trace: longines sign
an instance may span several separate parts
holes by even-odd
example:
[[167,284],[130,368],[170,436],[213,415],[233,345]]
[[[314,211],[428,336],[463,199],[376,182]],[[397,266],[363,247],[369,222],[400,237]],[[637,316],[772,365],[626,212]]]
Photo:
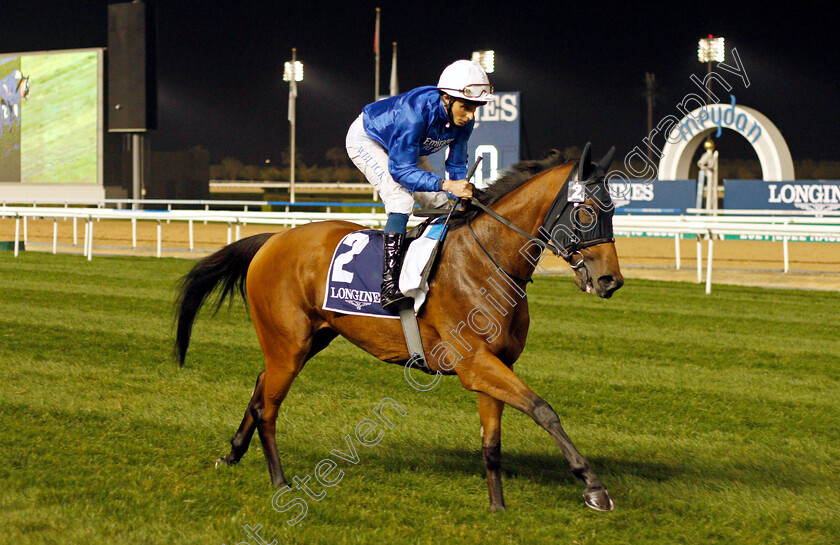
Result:
[[626,180],[624,181],[609,181],[609,188],[611,197],[617,213],[632,213],[679,214],[695,205],[696,193],[696,180],[674,180],[645,182],[641,180]]
[[767,182],[760,180],[726,180],[724,184],[725,188],[725,197],[724,204],[727,209],[790,210],[805,210],[815,212],[840,210],[840,180],[803,180],[783,182]]

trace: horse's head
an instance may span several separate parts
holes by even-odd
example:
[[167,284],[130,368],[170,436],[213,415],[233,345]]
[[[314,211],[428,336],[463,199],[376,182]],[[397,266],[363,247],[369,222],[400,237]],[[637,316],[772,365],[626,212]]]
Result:
[[25,99],[28,100],[29,96],[29,90],[30,86],[29,84],[30,76],[24,76],[20,69],[16,69],[13,73],[14,82],[14,90],[13,92],[17,93],[21,100]]
[[19,80],[17,85],[17,89],[20,94],[21,99],[29,100],[30,90],[30,76],[26,76]]
[[[544,250],[548,249],[566,260],[575,271],[576,283],[581,290],[607,298],[623,285],[623,278],[620,271],[614,245],[612,221],[613,207],[606,184],[606,173],[614,152],[614,148],[596,165],[591,162],[590,147],[587,143],[579,163],[569,169],[559,152],[552,152],[543,159],[535,161],[522,161],[512,166],[507,174],[496,181],[485,190],[477,191],[477,196],[470,201],[474,209],[452,223],[460,221],[468,224],[480,211],[516,234],[504,237],[505,229],[495,233],[497,247],[503,247],[508,242],[523,258],[519,263],[519,269],[510,269],[509,275],[516,273],[521,281],[530,278]],[[497,268],[502,268],[480,241],[474,230],[469,227],[475,240]],[[521,247],[522,237],[531,241]],[[518,225],[509,219],[516,216]],[[492,210],[488,205],[497,205]]]
[[624,284],[614,244],[612,220],[614,209],[606,183],[606,172],[611,162],[615,149],[611,149],[598,164],[591,164],[590,144],[587,143],[579,162],[571,171],[564,187],[557,196],[545,220],[544,228],[550,235],[550,239],[556,250],[569,264],[575,272],[575,283],[582,291],[595,294],[603,298],[608,298]]

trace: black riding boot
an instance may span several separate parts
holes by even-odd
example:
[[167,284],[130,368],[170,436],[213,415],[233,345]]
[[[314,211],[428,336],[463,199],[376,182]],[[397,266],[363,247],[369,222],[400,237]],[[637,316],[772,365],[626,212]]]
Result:
[[393,232],[395,233],[384,233],[384,248],[383,281],[381,285],[381,297],[380,302],[382,307],[387,310],[396,309],[409,300],[406,296],[399,291],[399,280],[403,250],[403,244],[406,234]]

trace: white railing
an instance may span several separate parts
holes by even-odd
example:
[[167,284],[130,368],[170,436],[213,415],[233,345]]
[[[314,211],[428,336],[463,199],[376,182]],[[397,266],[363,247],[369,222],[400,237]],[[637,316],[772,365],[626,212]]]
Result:
[[136,205],[147,209],[151,206],[158,206],[169,211],[191,207],[203,207],[205,211],[210,211],[211,207],[241,208],[246,212],[251,208],[259,209],[266,206],[277,207],[284,207],[285,212],[298,208],[323,207],[328,212],[334,207],[369,209],[373,212],[383,208],[383,204],[379,202],[351,202],[317,201],[292,203],[288,201],[242,200],[198,199],[193,200],[151,199],[91,199],[78,200],[58,199],[54,200],[46,199],[17,199],[12,202],[0,200],[0,208],[13,207],[21,205],[34,207],[45,206],[62,206],[66,208],[75,207],[94,206],[98,208],[114,208],[119,209],[132,208]]
[[[132,248],[137,249],[137,221],[153,221],[157,223],[156,256],[162,257],[162,223],[183,222],[188,223],[189,243],[190,252],[194,250],[194,222],[215,223],[226,223],[228,227],[227,236],[228,244],[240,238],[241,226],[249,224],[282,225],[290,227],[323,220],[342,220],[354,222],[373,228],[383,228],[388,218],[384,212],[334,213],[318,212],[255,212],[184,210],[160,211],[125,210],[89,208],[11,207],[0,207],[0,217],[15,219],[14,257],[19,254],[20,241],[28,242],[27,224],[30,219],[53,219],[53,253],[57,253],[58,227],[58,219],[73,219],[73,245],[78,244],[78,221],[84,221],[84,256],[92,260],[94,222],[101,220],[123,220],[132,222]],[[420,219],[414,219],[410,224],[419,223]]]
[[791,239],[811,237],[823,237],[827,240],[840,241],[840,217],[829,218],[799,217],[791,218],[751,216],[747,217],[733,216],[721,217],[659,216],[614,216],[613,220],[615,235],[630,235],[642,233],[673,237],[675,242],[676,269],[681,269],[680,240],[686,235],[696,236],[697,252],[697,273],[698,283],[702,282],[702,263],[701,240],[708,240],[707,255],[706,293],[711,293],[714,239],[729,235],[744,237],[768,237],[781,239],[782,245],[783,270],[786,274],[790,270],[789,243]]
[[[189,225],[189,250],[194,251],[194,222],[227,223],[227,244],[240,239],[241,225],[254,224],[293,226],[324,220],[346,220],[373,228],[382,228],[387,220],[387,214],[377,211],[349,213],[307,212],[266,212],[187,210],[153,211],[94,208],[22,207],[0,206],[0,218],[15,218],[14,256],[18,256],[22,226],[23,242],[27,242],[27,220],[34,218],[54,219],[52,252],[57,253],[58,219],[73,219],[73,244],[77,245],[77,221],[84,221],[84,255],[88,260],[92,260],[94,223],[100,220],[123,220],[132,222],[132,248],[137,249],[137,220],[157,222],[156,256],[162,256],[162,223],[185,222]],[[774,237],[782,240],[784,272],[789,272],[789,255],[788,244],[791,239],[806,237],[823,237],[827,240],[840,241],[840,215],[828,217],[801,216],[756,216],[728,215],[722,216],[701,216],[617,215],[612,218],[616,235],[652,234],[674,238],[676,268],[681,269],[680,240],[687,236],[696,236],[698,284],[702,282],[702,263],[701,240],[708,240],[706,267],[706,293],[711,293],[714,239],[725,235],[767,237]],[[412,218],[410,225],[418,223],[420,218]]]

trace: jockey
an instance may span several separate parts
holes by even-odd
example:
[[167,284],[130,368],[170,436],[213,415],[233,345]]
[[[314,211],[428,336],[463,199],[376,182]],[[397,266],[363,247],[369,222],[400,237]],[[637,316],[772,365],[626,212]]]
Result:
[[[485,72],[476,61],[458,60],[444,69],[437,85],[420,87],[399,95],[367,105],[348,131],[346,145],[349,156],[380,195],[388,217],[385,228],[383,278],[380,303],[384,309],[397,308],[406,298],[399,290],[399,273],[407,222],[416,202],[426,208],[444,207],[448,201],[447,192],[459,198],[472,198],[472,185],[466,180],[468,140],[472,132],[477,108],[493,99],[492,88]],[[427,156],[449,146],[449,151],[445,164],[448,177],[442,178],[436,175]]]

